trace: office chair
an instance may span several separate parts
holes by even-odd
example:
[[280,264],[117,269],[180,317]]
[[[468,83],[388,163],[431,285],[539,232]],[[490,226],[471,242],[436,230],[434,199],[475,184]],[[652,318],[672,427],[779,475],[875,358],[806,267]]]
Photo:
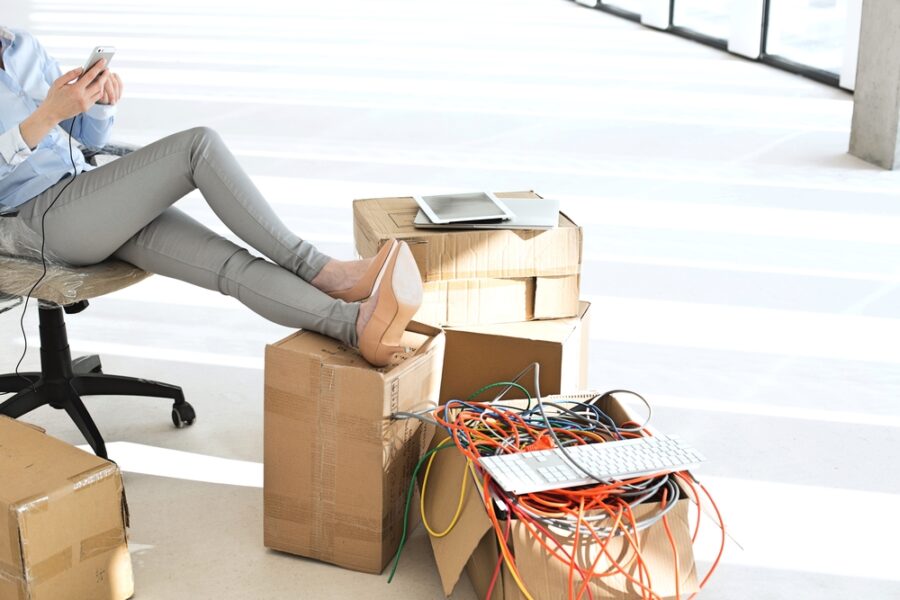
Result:
[[[193,424],[196,416],[193,407],[185,400],[181,387],[144,379],[104,374],[99,356],[93,355],[72,359],[68,343],[64,313],[75,314],[87,308],[89,299],[113,292],[145,279],[149,274],[126,262],[112,259],[96,265],[80,267],[48,263],[47,274],[31,296],[38,301],[40,332],[41,371],[0,375],[0,393],[15,393],[12,397],[0,403],[0,414],[16,418],[45,405],[66,411],[97,455],[107,459],[106,444],[80,397],[95,395],[125,395],[173,399],[172,420],[177,429]],[[41,261],[29,258],[0,254],[0,302],[23,297],[43,272]],[[120,156],[128,152],[128,147],[117,146],[103,149],[103,153]],[[92,163],[96,164],[98,153],[86,153]]]

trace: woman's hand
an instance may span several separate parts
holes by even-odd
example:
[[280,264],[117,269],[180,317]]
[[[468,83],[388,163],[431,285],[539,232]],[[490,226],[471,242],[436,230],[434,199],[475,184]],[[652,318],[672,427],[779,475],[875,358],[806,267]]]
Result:
[[44,110],[46,115],[51,118],[57,123],[73,117],[88,110],[95,103],[102,98],[111,74],[103,69],[106,63],[105,59],[101,59],[86,72],[82,74],[82,68],[74,69],[64,74],[53,82],[40,108]]
[[33,149],[57,124],[86,111],[94,104],[103,97],[110,73],[104,71],[105,60],[101,59],[86,72],[82,74],[82,68],[74,69],[64,74],[53,82],[44,100],[38,108],[19,125],[21,135],[28,147]]
[[104,87],[101,97],[98,101],[99,104],[110,105],[115,105],[121,98],[123,90],[122,80],[118,74],[112,72],[108,72],[109,76]]

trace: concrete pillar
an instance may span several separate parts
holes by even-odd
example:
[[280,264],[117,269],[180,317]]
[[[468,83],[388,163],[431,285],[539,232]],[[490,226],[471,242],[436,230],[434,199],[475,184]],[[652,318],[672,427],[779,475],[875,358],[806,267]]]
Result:
[[862,13],[850,147],[850,153],[862,159],[888,169],[897,169],[900,165],[900,3],[896,0],[864,0]]

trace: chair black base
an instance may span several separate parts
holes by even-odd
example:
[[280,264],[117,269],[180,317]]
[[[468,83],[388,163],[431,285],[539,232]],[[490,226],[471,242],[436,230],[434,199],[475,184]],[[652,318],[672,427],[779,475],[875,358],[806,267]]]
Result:
[[[0,393],[15,392],[14,396],[0,404],[0,414],[16,418],[45,405],[66,411],[79,429],[97,456],[108,458],[104,441],[80,396],[101,395],[124,395],[167,398],[173,399],[172,420],[177,428],[193,424],[195,417],[194,409],[185,400],[181,387],[143,379],[103,374],[100,359],[95,355],[82,357],[72,360],[67,338],[63,307],[41,302],[39,309],[41,352],[41,372],[0,375]],[[76,313],[82,306],[71,311]]]

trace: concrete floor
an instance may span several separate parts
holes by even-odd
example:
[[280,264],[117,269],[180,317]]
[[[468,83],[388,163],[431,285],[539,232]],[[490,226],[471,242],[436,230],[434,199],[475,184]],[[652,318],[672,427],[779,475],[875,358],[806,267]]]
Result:
[[[350,201],[354,198],[461,190],[531,189],[560,199],[566,212],[585,227],[583,296],[594,303],[589,383],[596,389],[632,388],[654,404],[653,424],[691,439],[711,460],[698,472],[719,501],[737,545],[729,543],[722,567],[701,597],[732,600],[900,598],[900,581],[890,542],[900,538],[900,482],[894,460],[900,440],[900,201],[900,174],[882,171],[846,155],[853,98],[847,94],[562,0],[275,2],[94,0],[3,0],[3,19],[34,31],[64,66],[79,64],[95,44],[114,44],[120,49],[114,63],[126,83],[116,137],[140,144],[201,123],[218,129],[287,223],[326,251],[344,259],[353,255]],[[87,312],[68,318],[74,350],[101,353],[107,371],[180,383],[200,415],[194,428],[174,430],[166,403],[137,399],[92,399],[90,405],[126,475],[138,599],[439,598],[442,594],[427,542],[418,530],[393,582],[267,551],[261,544],[262,354],[264,345],[288,334],[226,298],[158,277],[94,302]],[[0,315],[0,364],[10,371],[22,349],[17,312]],[[28,417],[67,441],[82,443],[68,420],[48,408]],[[197,194],[179,204],[204,223],[223,229]],[[712,555],[716,533],[710,524],[696,551],[704,569]],[[24,321],[32,349],[38,337],[32,308]],[[465,580],[452,597],[474,598]],[[37,353],[30,349],[25,367],[36,365]]]

